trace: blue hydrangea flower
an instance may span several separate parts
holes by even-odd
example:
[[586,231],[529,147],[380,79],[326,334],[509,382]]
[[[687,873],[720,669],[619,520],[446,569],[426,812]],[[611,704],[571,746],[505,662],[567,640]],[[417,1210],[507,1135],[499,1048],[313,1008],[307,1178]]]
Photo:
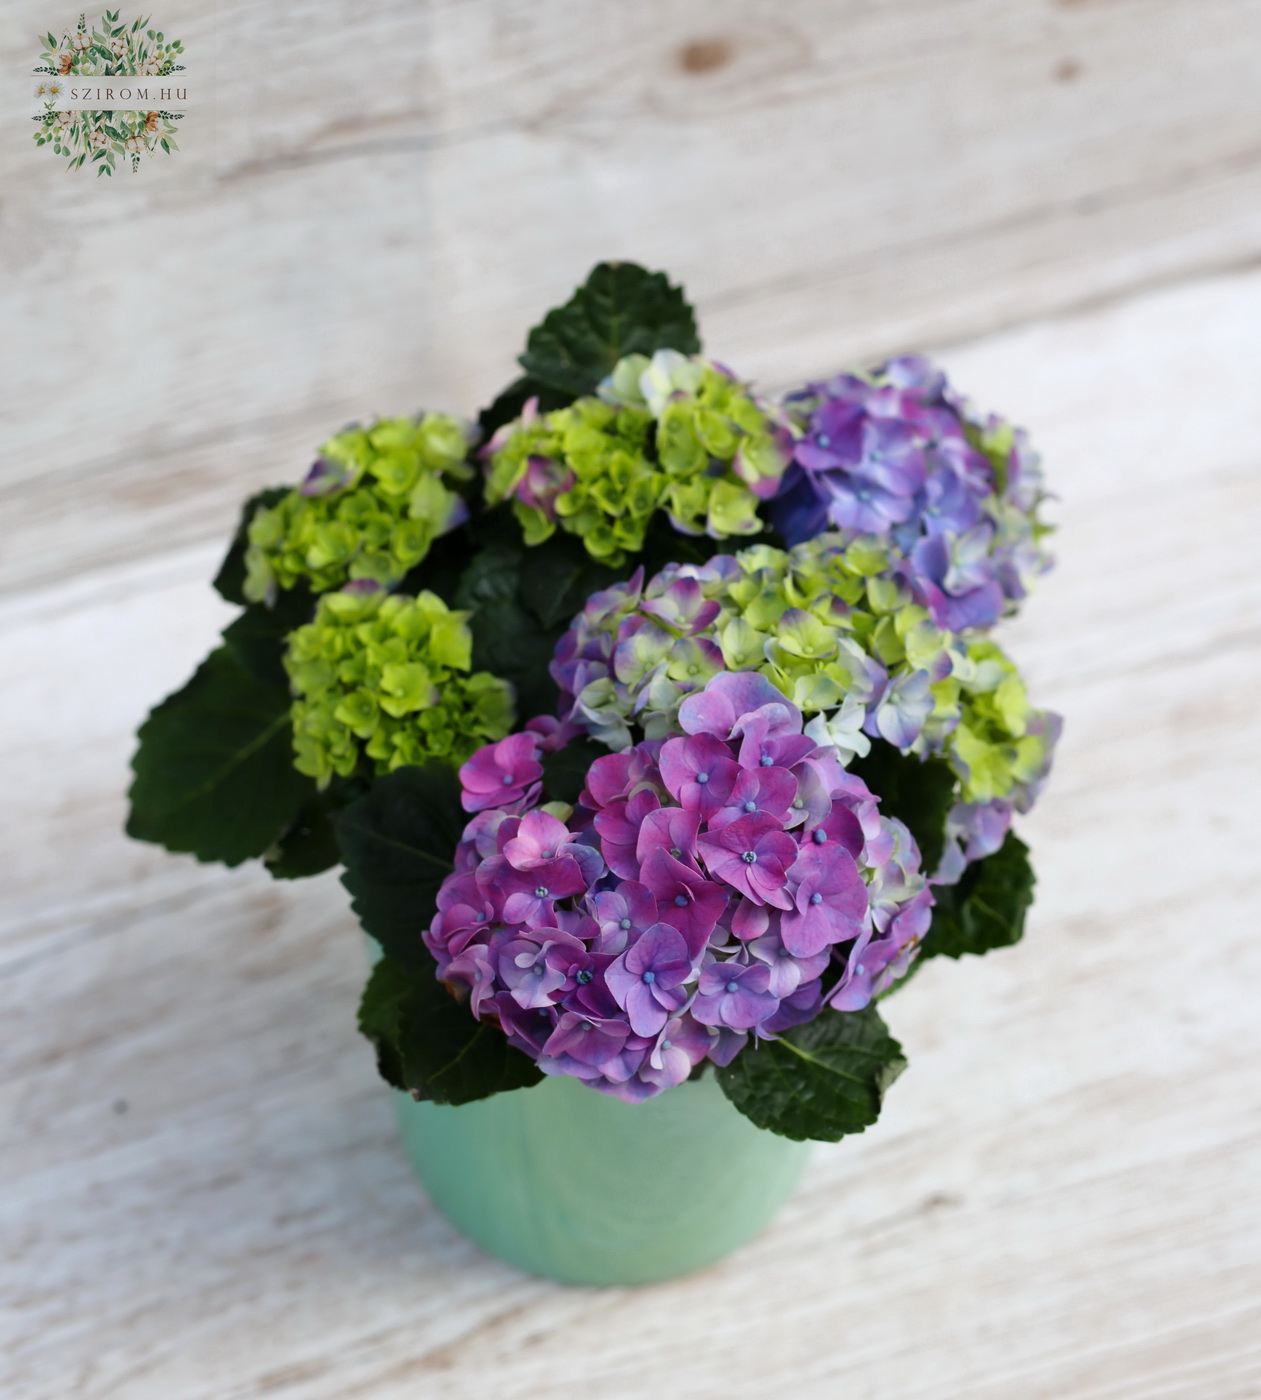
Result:
[[990,626],[1022,599],[1035,577],[1050,565],[1042,543],[1048,528],[1037,517],[1044,496],[1038,460],[1022,432],[996,418],[981,419],[926,359],[910,357],[892,360],[869,375],[842,374],[789,394],[782,405],[797,434],[792,463],[770,508],[771,521],[791,546],[831,529],[886,537],[897,556],[894,571],[939,625],[955,631]]

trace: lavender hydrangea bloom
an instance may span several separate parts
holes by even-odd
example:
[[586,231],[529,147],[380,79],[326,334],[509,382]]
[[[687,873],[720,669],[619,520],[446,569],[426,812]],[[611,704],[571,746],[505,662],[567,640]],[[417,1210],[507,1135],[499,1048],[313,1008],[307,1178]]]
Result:
[[929,362],[916,356],[892,360],[869,375],[843,374],[788,395],[783,405],[798,434],[792,464],[771,507],[771,521],[791,546],[830,528],[888,538],[899,555],[897,572],[938,625],[955,631],[990,626],[1024,597],[1034,578],[1049,566],[1036,513],[1044,495],[1038,461],[1023,433],[995,418],[981,419]]
[[677,930],[665,923],[657,923],[644,932],[605,972],[605,980],[619,1006],[625,1010],[633,1032],[638,1035],[656,1035],[673,1013],[679,1011],[689,999],[682,985],[692,974],[692,962],[687,942]]
[[[643,742],[593,762],[576,807],[538,807],[534,767],[561,729],[530,730],[527,743],[489,745],[464,765],[465,807],[473,812],[425,939],[443,980],[467,993],[471,1014],[500,1024],[508,1038],[549,1074],[563,1074],[636,1103],[680,1082],[702,1061],[726,1065],[751,1036],[769,1038],[832,1007],[859,1008],[905,970],[923,934],[931,896],[912,840],[901,825],[882,817],[868,788],[802,732],[802,713],[757,674],[723,673],[690,698],[685,737]],[[485,805],[495,785],[514,796],[497,807]]]

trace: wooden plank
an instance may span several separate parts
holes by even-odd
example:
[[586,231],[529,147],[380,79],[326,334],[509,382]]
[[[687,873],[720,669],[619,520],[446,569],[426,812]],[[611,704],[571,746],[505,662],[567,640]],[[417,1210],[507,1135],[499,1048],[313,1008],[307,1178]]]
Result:
[[[224,74],[215,111],[188,119],[179,156],[109,182],[66,176],[44,150],[4,147],[4,255],[0,499],[6,523],[0,590],[11,591],[219,534],[249,487],[300,474],[314,446],[346,420],[429,405],[471,413],[508,377],[525,328],[602,256],[630,256],[670,268],[696,297],[713,350],[771,385],[914,344],[938,343],[1196,272],[1250,263],[1261,249],[1261,168],[1253,106],[1261,17],[1251,0],[1109,0],[1108,4],[933,0],[895,6],[831,0],[581,4],[579,0],[480,0],[201,7],[173,0],[162,23],[188,38],[190,61]],[[47,14],[32,0],[20,0],[0,20],[0,53],[19,71]],[[92,529],[65,530],[67,502]],[[267,76],[291,72],[298,91]]]
[[0,819],[7,875],[0,897],[0,1297],[0,1391],[16,1400],[246,1400],[552,1398],[793,1394],[878,1400],[1249,1400],[1261,1390],[1261,1116],[1258,1112],[1261,826],[1253,796],[1261,773],[1261,649],[1252,563],[1261,484],[1255,398],[1239,392],[1261,361],[1252,277],[1203,283],[947,352],[955,377],[1026,419],[1048,450],[1051,482],[1061,495],[1060,565],[1013,632],[1040,699],[1068,716],[1057,776],[1026,829],[1041,876],[1030,934],[1020,947],[983,960],[927,967],[886,1009],[912,1063],[875,1130],[816,1152],[802,1189],[764,1237],[701,1276],[645,1290],[575,1291],[524,1278],[469,1247],[435,1215],[409,1177],[351,1009],[364,973],[357,935],[335,878],[276,884],[256,870],[220,871],[125,843],[119,834],[130,730],[147,704],[181,680],[226,617],[204,582],[217,550],[188,550],[0,603],[0,751],[14,800]]

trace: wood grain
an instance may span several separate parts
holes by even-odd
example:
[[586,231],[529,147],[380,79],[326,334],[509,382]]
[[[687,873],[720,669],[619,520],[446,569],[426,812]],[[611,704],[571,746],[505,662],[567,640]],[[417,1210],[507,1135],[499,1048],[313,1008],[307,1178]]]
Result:
[[[167,0],[161,22],[187,40],[190,69],[223,73],[215,107],[182,123],[179,155],[109,181],[68,176],[30,143],[18,91],[6,95],[0,155],[1,511],[0,591],[8,592],[222,535],[247,489],[300,475],[314,447],[347,420],[430,405],[470,414],[502,385],[526,328],[604,256],[632,257],[670,269],[695,296],[712,350],[771,385],[901,348],[962,338],[1199,273],[1250,265],[1261,252],[1261,154],[1255,110],[1261,14],[1253,0],[913,0],[892,6],[863,0],[603,0],[370,0],[298,0],[282,6]],[[44,0],[12,0],[0,18],[0,60],[14,73],[33,60],[33,36],[51,22]]]
[[1261,274],[1182,285],[1089,314],[1033,325],[944,352],[956,381],[1030,424],[1060,498],[1059,564],[1008,638],[1039,698],[1068,717],[1055,781],[1026,826],[1041,880],[1027,940],[988,959],[928,966],[887,1008],[912,1062],[875,1130],[817,1151],[802,1189],[766,1235],[704,1275],[641,1291],[564,1289],[518,1275],[467,1246],[430,1209],[407,1171],[352,1010],[363,973],[356,932],[335,878],[275,884],[256,870],[224,872],[126,843],[119,834],[131,730],[151,701],[180,682],[226,618],[205,582],[218,548],[174,550],[0,602],[5,856],[0,926],[0,1393],[15,1400],[305,1400],[640,1399],[649,1395],[881,1400],[1249,1400],[1261,1394],[1261,1023],[1259,1018],[1261,634],[1254,540],[1261,517]]

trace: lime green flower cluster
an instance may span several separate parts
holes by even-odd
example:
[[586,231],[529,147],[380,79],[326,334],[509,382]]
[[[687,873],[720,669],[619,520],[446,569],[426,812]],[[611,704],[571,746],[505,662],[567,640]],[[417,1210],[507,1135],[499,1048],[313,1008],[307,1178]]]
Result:
[[351,428],[325,443],[305,482],[272,507],[258,509],[249,525],[244,592],[251,601],[271,600],[276,590],[306,583],[314,592],[326,592],[354,579],[369,579],[391,587],[426,556],[435,539],[461,523],[468,513],[464,500],[448,483],[469,481],[475,473],[466,462],[471,432],[454,417],[429,413],[420,418],[384,419],[369,428]]
[[756,545],[735,556],[717,556],[703,566],[669,565],[645,585],[640,576],[595,595],[558,646],[552,672],[562,691],[561,713],[616,750],[633,743],[632,722],[650,739],[677,733],[679,705],[721,671],[761,673],[811,720],[805,732],[836,749],[843,762],[869,751],[871,738],[881,737],[904,752],[944,754],[959,778],[961,800],[982,803],[1015,796],[1044,776],[1056,731],[1030,704],[1016,668],[992,640],[970,640],[935,625],[927,608],[915,603],[905,582],[889,574],[889,546],[874,537],[823,535],[787,551]]
[[483,671],[468,676],[472,644],[465,613],[450,610],[434,593],[422,592],[416,598],[389,594],[371,582],[360,582],[321,597],[313,621],[290,634],[285,663],[295,695],[292,714],[297,769],[325,786],[333,775],[351,776],[367,758],[378,774],[436,757],[459,765],[484,743],[500,739],[510,731],[514,717],[511,684]]
[[600,397],[580,398],[568,407],[541,415],[532,400],[519,420],[499,430],[483,452],[488,461],[486,499],[491,505],[511,498],[527,544],[540,543],[559,527],[581,538],[592,557],[615,566],[642,549],[650,518],[660,508],[680,532],[717,538],[756,534],[764,527],[758,516],[759,499],[774,495],[788,461],[788,432],[737,380],[709,363],[661,350],[651,360],[641,355],[626,356],[600,388]]
[[962,800],[976,804],[1014,798],[1024,808],[1047,774],[1059,728],[1058,719],[1036,710],[1029,703],[1026,689],[1015,665],[995,643],[987,640],[971,642],[948,682],[957,684],[961,692],[961,719],[948,738],[949,758],[961,781]]

